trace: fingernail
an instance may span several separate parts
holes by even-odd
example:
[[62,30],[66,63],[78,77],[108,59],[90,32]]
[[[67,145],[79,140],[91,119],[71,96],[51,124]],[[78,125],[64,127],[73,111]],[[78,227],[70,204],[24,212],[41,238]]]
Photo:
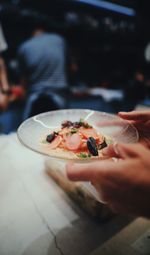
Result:
[[124,115],[128,114],[128,112],[118,112],[118,115]]
[[119,151],[118,144],[116,141],[113,145],[114,150],[117,156],[118,154],[119,156]]
[[114,150],[117,156],[118,155],[119,157],[126,158],[126,154],[122,148],[120,144],[116,143],[114,145]]

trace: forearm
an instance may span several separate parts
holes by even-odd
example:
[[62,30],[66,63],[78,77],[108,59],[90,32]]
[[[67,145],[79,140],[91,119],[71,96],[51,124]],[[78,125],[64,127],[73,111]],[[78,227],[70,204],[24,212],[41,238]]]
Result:
[[7,76],[7,72],[6,67],[4,61],[2,57],[0,57],[0,87],[2,91],[6,91],[9,90],[9,85]]

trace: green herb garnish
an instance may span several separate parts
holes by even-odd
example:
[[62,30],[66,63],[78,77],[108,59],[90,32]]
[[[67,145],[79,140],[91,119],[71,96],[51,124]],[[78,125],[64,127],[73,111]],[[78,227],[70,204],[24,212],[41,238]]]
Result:
[[74,128],[71,129],[71,134],[77,133],[78,131],[78,129]]
[[81,153],[77,155],[78,157],[83,158],[90,158],[91,156],[91,154],[87,153],[89,154],[85,153],[81,152]]
[[92,126],[88,124],[88,123],[84,121],[85,120],[81,118],[79,122],[81,126],[83,126],[85,128],[92,128]]
[[84,123],[84,119],[80,118],[79,122],[80,124]]
[[86,122],[84,122],[83,125],[84,128],[91,128],[93,127]]

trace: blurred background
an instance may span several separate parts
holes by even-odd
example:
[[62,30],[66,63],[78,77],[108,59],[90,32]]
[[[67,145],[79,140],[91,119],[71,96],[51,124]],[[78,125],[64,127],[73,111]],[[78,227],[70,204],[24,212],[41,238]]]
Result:
[[58,109],[71,108],[84,108],[113,113],[120,111],[129,111],[134,109],[139,105],[150,106],[150,26],[149,3],[145,0],[110,0],[106,1],[102,0],[6,0],[0,2],[0,133],[9,133],[16,130],[22,121],[29,117],[42,112]]

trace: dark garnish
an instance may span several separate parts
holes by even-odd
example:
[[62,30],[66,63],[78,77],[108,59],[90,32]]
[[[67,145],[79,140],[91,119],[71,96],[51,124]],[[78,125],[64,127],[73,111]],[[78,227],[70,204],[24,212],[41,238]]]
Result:
[[74,122],[73,125],[74,128],[79,128],[83,125],[79,122]]
[[94,156],[98,156],[98,151],[96,141],[93,137],[89,137],[87,141],[87,147],[91,155],[92,154]]
[[50,143],[54,140],[58,133],[56,132],[54,132],[52,133],[48,135],[47,134],[46,141]]
[[73,124],[71,121],[66,121],[68,120],[65,121],[61,124],[62,128],[68,127],[66,128],[68,128],[74,125]]
[[92,128],[92,126],[85,122],[83,124],[84,129],[85,128]]
[[86,128],[92,128],[92,126],[90,125],[82,119],[79,120],[81,121],[72,122],[67,120],[65,121],[61,124],[62,128],[67,128],[65,127],[69,128],[72,127],[76,129],[77,128],[83,127]]
[[82,127],[87,128],[92,128],[92,126],[91,126],[86,122],[82,119],[81,118],[79,122],[74,122],[73,125],[74,128],[78,128]]
[[77,133],[78,131],[78,129],[72,128],[71,130],[71,134]]
[[108,146],[104,138],[104,141],[100,144],[98,144],[98,150],[100,150]]
[[92,126],[90,125],[82,119],[80,119],[80,122],[79,122],[81,126],[83,126],[85,128],[92,128]]

